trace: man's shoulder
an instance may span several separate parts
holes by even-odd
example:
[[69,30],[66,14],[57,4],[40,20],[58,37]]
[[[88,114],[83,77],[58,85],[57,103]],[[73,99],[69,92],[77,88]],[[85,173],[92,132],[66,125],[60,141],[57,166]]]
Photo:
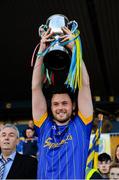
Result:
[[29,161],[33,162],[37,162],[37,159],[34,157],[28,155],[24,155],[19,153],[16,153],[16,157],[17,159],[25,161],[27,161],[31,162]]
[[53,117],[46,112],[46,113],[41,116],[39,120],[34,120],[35,129],[36,128],[42,128],[49,125],[49,127],[52,123],[52,121]]

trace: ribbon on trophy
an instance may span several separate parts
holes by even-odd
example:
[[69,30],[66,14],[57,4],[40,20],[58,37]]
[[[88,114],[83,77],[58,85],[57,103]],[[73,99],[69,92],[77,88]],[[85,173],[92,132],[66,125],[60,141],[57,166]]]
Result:
[[[77,28],[78,28],[78,25],[76,21],[69,21],[66,16],[59,14],[57,14],[52,16],[47,20],[46,25],[41,25],[39,29],[39,32],[42,28],[42,31],[46,31],[49,27],[54,31],[56,35],[54,41],[50,43],[50,44],[45,51],[41,53],[37,53],[37,57],[44,56],[45,62],[44,60],[45,74],[47,79],[50,84],[52,83],[53,76],[53,72],[57,70],[62,70],[66,61],[66,60],[71,62],[70,63],[67,77],[65,82],[66,86],[71,88],[74,93],[78,86],[78,88],[81,88],[82,84],[82,71],[81,73],[82,65],[82,60],[83,62],[82,55],[82,47],[81,43],[80,32]],[[61,27],[65,27],[64,26],[70,27],[70,29],[72,33],[72,38],[69,39],[69,40],[62,43],[60,40]],[[68,52],[65,47],[68,43],[72,42],[73,40],[74,42],[73,49],[71,57],[70,57]],[[53,60],[52,66],[54,67],[49,67],[52,65],[50,64],[49,66],[48,61],[50,59],[54,59],[57,60],[60,65],[59,64],[54,66],[54,62]],[[36,47],[32,56],[32,60],[31,64],[33,67],[33,61],[35,52],[40,43],[36,46]],[[49,68],[51,73],[49,75]],[[51,60],[50,61],[51,64]],[[45,63],[46,61],[46,65]]]

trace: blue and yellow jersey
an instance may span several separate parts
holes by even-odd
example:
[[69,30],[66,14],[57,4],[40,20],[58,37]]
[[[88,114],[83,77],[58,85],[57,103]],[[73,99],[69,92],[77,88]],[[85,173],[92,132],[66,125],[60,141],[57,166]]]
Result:
[[88,118],[82,117],[84,116],[80,113],[72,119],[70,121],[68,125],[59,126],[54,122],[50,116],[47,116],[47,113],[42,116],[42,118],[38,121],[34,121],[37,130],[38,136],[39,159],[38,168],[38,179],[83,179],[85,178],[85,174],[86,162],[88,153],[90,137],[92,125],[92,115]]

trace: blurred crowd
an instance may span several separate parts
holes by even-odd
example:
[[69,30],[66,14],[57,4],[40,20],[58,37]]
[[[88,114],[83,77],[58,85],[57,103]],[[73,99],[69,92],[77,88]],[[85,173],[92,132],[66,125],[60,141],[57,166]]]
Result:
[[[20,133],[19,142],[19,143],[14,144],[14,142],[10,141],[16,146],[16,153],[22,154],[23,156],[35,158],[37,161],[38,153],[38,146],[37,148],[38,140],[37,135],[35,130],[33,121],[31,120],[29,120],[26,126],[23,127],[25,128],[20,129],[18,125],[19,135]],[[117,142],[117,147],[116,145],[115,153],[114,157],[110,156],[112,155],[105,152],[104,152],[98,155],[98,168],[96,172],[98,173],[98,176],[95,172],[92,176],[91,179],[117,179],[119,180],[119,142]],[[112,128],[112,123],[109,122],[108,119],[104,118],[102,131],[103,133],[108,132],[110,132]],[[97,127],[98,118],[95,118],[93,126],[93,132],[95,132]],[[8,127],[2,123],[0,125],[0,130],[4,129],[4,127],[8,128],[7,133],[8,133],[9,127],[8,125]],[[0,140],[1,144],[0,142],[1,146],[0,150],[3,154],[2,150],[2,146],[4,146],[4,144],[2,144],[2,137]],[[9,137],[6,137],[5,143],[7,143],[7,138]],[[37,167],[37,163],[35,163],[36,168]],[[7,135],[11,136],[12,132],[11,134],[9,134]],[[33,178],[37,178],[35,176],[35,174]],[[29,174],[30,176],[31,179],[31,174]],[[32,161],[31,159],[31,163],[33,163]],[[27,167],[25,168],[28,168],[28,164]],[[15,126],[16,128],[18,127],[16,126]],[[6,136],[4,134],[2,135]],[[14,148],[14,146],[11,147]],[[25,158],[24,161],[26,161]],[[12,154],[12,149],[11,152]],[[27,180],[27,175],[26,178]],[[3,132],[5,133],[7,132]],[[36,172],[35,170],[34,172]],[[30,161],[29,162],[30,164]]]

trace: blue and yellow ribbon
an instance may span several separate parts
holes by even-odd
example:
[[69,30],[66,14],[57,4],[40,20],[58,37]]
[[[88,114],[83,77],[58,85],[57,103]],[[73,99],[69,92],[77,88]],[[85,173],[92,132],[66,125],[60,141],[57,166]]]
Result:
[[79,88],[83,87],[82,86],[82,70],[81,72],[82,66],[82,49],[80,35],[79,37],[80,32],[77,30],[78,31],[74,34],[73,35],[73,39],[71,40],[75,42],[73,48],[72,57],[70,66],[68,75],[66,80],[65,83],[69,88],[70,86],[72,90],[75,91],[78,85]]
[[61,39],[58,39],[52,42],[50,45],[44,52],[40,53],[37,54],[38,58],[39,56],[43,56],[48,53],[49,49],[53,46],[54,46],[58,41],[59,45],[64,46],[69,43],[73,41],[74,41],[74,44],[72,53],[71,62],[67,78],[65,82],[65,84],[69,87],[75,92],[75,90],[78,88],[76,87],[81,88],[82,86],[82,70],[81,72],[82,66],[82,48],[80,36],[79,35],[80,33],[77,29],[73,34],[71,39],[65,42],[61,43],[60,40]]

